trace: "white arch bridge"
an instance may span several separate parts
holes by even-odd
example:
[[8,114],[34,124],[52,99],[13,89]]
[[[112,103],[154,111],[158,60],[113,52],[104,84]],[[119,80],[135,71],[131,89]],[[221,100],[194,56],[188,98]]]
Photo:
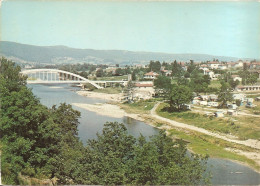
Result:
[[21,73],[28,76],[27,82],[28,84],[32,83],[37,84],[48,83],[46,84],[59,83],[89,83],[99,89],[103,88],[103,87],[99,85],[101,83],[96,83],[81,76],[73,73],[61,70],[55,69],[29,69],[31,70],[27,70],[21,71]]

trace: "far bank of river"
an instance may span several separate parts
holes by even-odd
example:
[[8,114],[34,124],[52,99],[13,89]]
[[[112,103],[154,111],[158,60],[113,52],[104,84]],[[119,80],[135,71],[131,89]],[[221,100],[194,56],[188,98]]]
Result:
[[[106,115],[100,115],[94,112],[89,111],[83,108],[74,105],[73,107],[81,112],[80,124],[78,130],[79,128],[79,135],[80,139],[84,142],[89,139],[92,139],[96,137],[96,133],[102,131],[103,125],[106,121],[115,121],[120,122],[125,124],[130,134],[138,137],[141,133],[145,136],[150,136],[158,133],[158,129],[144,123],[144,122],[136,120],[130,117],[122,116],[113,117]],[[260,185],[260,174],[256,172],[248,167],[231,161],[215,158],[210,158],[208,162],[208,166],[211,171],[213,176],[212,180],[212,184],[221,185]],[[77,88],[64,85],[27,85],[33,89],[33,93],[40,98],[40,102],[49,107],[55,104],[58,105],[61,103],[65,102],[69,104],[78,103],[83,104],[87,104],[91,105],[99,103],[105,103],[106,101],[101,99],[97,99],[88,97],[84,97],[76,94]]]

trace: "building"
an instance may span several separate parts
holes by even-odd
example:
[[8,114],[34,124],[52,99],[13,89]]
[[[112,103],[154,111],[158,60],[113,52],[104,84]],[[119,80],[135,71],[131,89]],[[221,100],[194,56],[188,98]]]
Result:
[[249,91],[249,92],[252,91],[260,91],[260,85],[244,86],[246,85],[240,85],[236,87],[236,89],[238,92]]
[[227,69],[227,65],[219,65],[218,68],[220,70],[226,70]]
[[231,75],[232,78],[235,82],[237,80],[241,82],[242,80],[242,78],[238,75]]
[[135,85],[133,96],[134,99],[148,99],[152,98],[155,94],[155,91],[153,87],[153,82],[151,81],[147,82],[139,82],[135,84]]
[[218,61],[211,61],[213,62],[208,62],[208,67],[211,69],[218,69],[218,68],[220,64]]
[[151,79],[151,80],[155,79],[160,75],[157,73],[152,71],[150,72],[149,72],[144,75],[144,79]]
[[260,61],[256,62],[251,62],[249,68],[252,69],[260,69]]

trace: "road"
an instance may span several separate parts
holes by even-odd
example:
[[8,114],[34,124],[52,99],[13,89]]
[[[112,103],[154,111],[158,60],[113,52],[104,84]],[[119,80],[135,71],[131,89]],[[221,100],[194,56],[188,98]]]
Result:
[[222,133],[216,133],[209,131],[205,129],[190,125],[184,123],[176,122],[176,121],[165,118],[158,115],[157,116],[156,110],[159,105],[162,102],[158,102],[153,108],[150,113],[152,117],[161,121],[165,122],[174,127],[176,127],[194,131],[198,132],[211,136],[221,139],[226,141],[235,143],[243,145],[257,149],[260,149],[260,141],[252,139],[244,140],[238,140],[236,136],[226,135]]

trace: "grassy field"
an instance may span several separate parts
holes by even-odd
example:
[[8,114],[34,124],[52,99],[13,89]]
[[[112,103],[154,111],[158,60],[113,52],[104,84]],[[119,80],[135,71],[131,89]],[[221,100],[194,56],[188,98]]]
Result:
[[191,111],[181,112],[173,112],[169,113],[169,112],[164,110],[165,107],[168,107],[168,104],[164,103],[157,108],[157,114],[163,117],[180,122],[181,122],[199,127],[215,132],[219,132],[227,134],[231,134],[237,136],[241,139],[259,139],[260,137],[260,128],[258,118],[241,116],[233,117],[221,118],[211,117],[203,116],[205,115],[199,113],[195,113]]
[[221,86],[220,81],[218,80],[213,80],[213,82],[212,80],[209,86],[209,87],[216,88],[220,88]]
[[129,103],[119,104],[118,105],[127,112],[129,113],[144,114],[148,114],[150,111],[154,106],[157,100],[158,99],[152,99],[148,100],[140,101],[139,102],[128,104]]
[[254,161],[242,155],[239,155],[230,151],[226,150],[226,148],[239,149],[241,149],[249,151],[254,151],[254,149],[253,149],[232,143],[219,139],[199,133],[193,132],[186,132],[179,130],[173,129],[169,129],[171,130],[168,130],[170,136],[175,138],[179,138],[189,142],[188,144],[188,148],[195,153],[204,155],[208,154],[210,157],[214,157],[228,159],[243,162],[253,167],[257,170],[259,170],[260,168]]
[[94,89],[93,92],[96,92],[110,94],[116,94],[121,93],[123,89],[120,87],[106,87],[108,88],[100,89]]

